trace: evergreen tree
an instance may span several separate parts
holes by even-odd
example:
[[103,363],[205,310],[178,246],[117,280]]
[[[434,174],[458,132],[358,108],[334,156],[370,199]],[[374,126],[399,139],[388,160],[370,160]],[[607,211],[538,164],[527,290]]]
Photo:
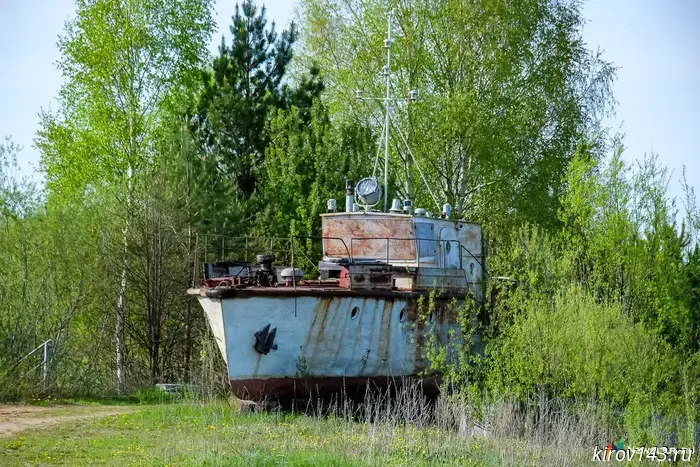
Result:
[[227,46],[223,37],[218,56],[213,61],[211,69],[203,72],[204,87],[196,111],[195,123],[202,148],[206,157],[213,157],[236,186],[240,197],[247,201],[255,191],[260,175],[260,169],[269,140],[264,129],[276,110],[296,105],[308,121],[310,117],[309,111],[313,99],[319,95],[323,88],[317,67],[311,67],[310,75],[303,77],[298,87],[292,89],[285,81],[289,65],[293,55],[292,47],[297,37],[296,27],[293,22],[288,29],[277,35],[274,22],[268,28],[264,6],[258,11],[253,2],[245,1],[237,6],[230,29],[233,39],[231,45]]

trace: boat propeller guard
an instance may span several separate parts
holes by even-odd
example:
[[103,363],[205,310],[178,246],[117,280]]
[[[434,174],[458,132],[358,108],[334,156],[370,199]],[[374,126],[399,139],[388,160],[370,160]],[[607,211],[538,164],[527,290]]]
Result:
[[266,355],[272,350],[277,350],[278,346],[274,342],[275,337],[276,333],[276,328],[270,329],[271,325],[267,324],[265,327],[258,331],[254,334],[255,340],[253,346],[256,351],[261,354]]

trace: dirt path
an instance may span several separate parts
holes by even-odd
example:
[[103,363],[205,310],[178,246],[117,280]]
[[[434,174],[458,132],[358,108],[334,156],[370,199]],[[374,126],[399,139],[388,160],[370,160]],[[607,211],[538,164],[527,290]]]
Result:
[[46,407],[11,405],[0,405],[0,437],[6,437],[27,429],[48,427],[65,422],[104,417],[133,411],[139,408],[135,406],[55,406]]

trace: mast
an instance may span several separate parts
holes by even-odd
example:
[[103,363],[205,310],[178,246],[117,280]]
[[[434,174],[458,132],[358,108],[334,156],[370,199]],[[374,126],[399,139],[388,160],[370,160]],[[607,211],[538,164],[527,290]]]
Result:
[[384,44],[387,51],[387,63],[385,67],[386,83],[386,96],[385,101],[386,105],[385,110],[385,148],[384,181],[384,212],[387,212],[388,208],[388,188],[389,156],[390,126],[391,96],[391,44],[392,22],[393,11],[390,11],[388,15],[388,34]]
[[[387,33],[387,37],[384,41],[384,46],[387,52],[386,59],[386,65],[382,68],[386,79],[386,94],[382,97],[374,97],[364,96],[362,89],[357,89],[355,98],[359,101],[384,101],[385,107],[383,140],[384,138],[384,212],[388,212],[389,206],[389,156],[391,119],[392,101],[412,103],[416,101],[418,94],[417,89],[412,89],[408,97],[392,97],[391,90],[391,55],[393,10],[388,11]],[[375,176],[376,171],[379,161],[381,146],[380,140],[377,150],[373,173],[371,177],[375,182],[378,189],[379,182]],[[401,130],[397,128],[401,140],[406,146],[408,152],[414,160],[415,164],[415,159]],[[378,204],[379,200],[378,201],[371,206]]]

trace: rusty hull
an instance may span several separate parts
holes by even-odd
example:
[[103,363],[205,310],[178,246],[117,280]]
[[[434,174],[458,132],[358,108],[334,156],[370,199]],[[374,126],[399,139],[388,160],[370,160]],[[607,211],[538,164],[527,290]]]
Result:
[[279,378],[236,380],[231,380],[230,384],[232,391],[237,398],[244,400],[262,401],[269,398],[286,399],[291,399],[315,397],[328,397],[334,395],[342,395],[354,399],[362,399],[368,391],[382,391],[399,389],[407,384],[417,384],[426,396],[434,398],[439,394],[439,387],[440,379],[436,376],[400,376],[396,377],[384,376],[382,377],[319,377],[297,378]]

